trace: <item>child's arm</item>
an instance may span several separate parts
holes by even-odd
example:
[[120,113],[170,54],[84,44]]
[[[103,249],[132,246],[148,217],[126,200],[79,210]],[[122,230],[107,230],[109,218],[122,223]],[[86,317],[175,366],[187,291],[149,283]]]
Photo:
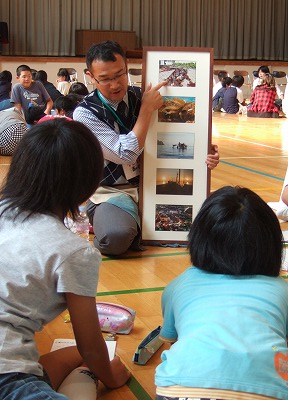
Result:
[[84,361],[88,367],[105,386],[112,389],[124,385],[129,378],[130,374],[117,356],[111,363],[109,359],[107,347],[103,338],[99,322],[96,306],[95,298],[76,295],[72,293],[66,293],[66,299],[78,349]]
[[71,372],[71,371],[83,364],[83,360],[75,346],[70,346],[68,347],[62,348],[48,353],[41,356],[39,360],[49,377],[51,383],[54,389],[57,390],[63,381]]
[[160,336],[163,341],[172,343],[177,341],[178,335],[175,325],[175,318],[173,306],[173,293],[176,280],[174,280],[165,288],[162,294],[161,300],[161,304],[163,319],[162,327],[160,332]]
[[15,107],[20,111],[18,112],[22,112],[22,108],[21,103],[14,103],[14,107]]
[[242,105],[245,105],[244,97],[242,89],[237,89],[237,98],[238,102]]
[[53,104],[53,102],[51,98],[49,98],[46,103],[46,108],[44,112],[45,114],[49,115],[51,111]]

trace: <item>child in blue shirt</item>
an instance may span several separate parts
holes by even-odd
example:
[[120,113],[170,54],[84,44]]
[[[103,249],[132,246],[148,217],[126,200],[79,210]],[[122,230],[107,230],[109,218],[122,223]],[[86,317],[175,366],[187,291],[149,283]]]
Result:
[[161,335],[164,340],[174,343],[171,348],[162,353],[162,362],[156,369],[157,400],[186,399],[257,399],[287,399],[288,367],[287,337],[288,311],[288,285],[279,275],[281,266],[282,252],[282,234],[278,220],[271,208],[256,194],[249,189],[236,187],[225,187],[214,192],[203,204],[191,227],[188,245],[193,266],[189,268],[166,287],[162,297],[162,310],[164,319]]
[[231,86],[232,82],[232,80],[230,77],[226,77],[221,81],[222,85],[221,89],[219,89],[215,95],[212,100],[212,108],[214,112],[217,111],[219,111],[220,113],[223,104],[224,94],[229,86]]
[[230,85],[227,89],[224,94],[223,101],[223,107],[222,111],[231,114],[235,114],[239,112],[240,106],[244,106],[245,104],[242,91],[240,88],[243,86],[244,80],[243,76],[239,75],[235,75],[232,80],[232,85]]

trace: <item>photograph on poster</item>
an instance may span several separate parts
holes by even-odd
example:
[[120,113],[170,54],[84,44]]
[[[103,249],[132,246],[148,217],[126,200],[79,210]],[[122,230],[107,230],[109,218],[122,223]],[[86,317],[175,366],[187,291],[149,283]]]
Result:
[[189,205],[174,205],[156,204],[155,211],[155,231],[177,231],[188,232],[191,225],[192,221],[193,206]]
[[196,87],[196,61],[166,60],[159,60],[159,83],[167,80],[167,86],[182,87]]
[[159,89],[164,104],[153,115],[149,125],[141,162],[141,172],[139,202],[139,209],[141,214],[142,243],[147,244],[164,243],[168,245],[175,243],[186,243],[190,226],[210,190],[210,171],[207,167],[205,160],[211,147],[212,119],[211,97],[213,73],[213,49],[208,48],[172,47],[147,47],[143,46],[143,73],[142,82],[143,88],[147,88],[150,84],[156,85],[165,81],[167,84]]
[[194,151],[195,137],[195,133],[188,133],[180,132],[174,133],[158,132],[157,137],[157,158],[164,159],[194,159]]
[[164,104],[159,108],[158,113],[158,122],[165,122],[186,123],[195,123],[195,97],[185,97],[163,96]]
[[165,195],[193,195],[193,169],[181,169],[161,168],[157,168],[156,179],[156,194]]

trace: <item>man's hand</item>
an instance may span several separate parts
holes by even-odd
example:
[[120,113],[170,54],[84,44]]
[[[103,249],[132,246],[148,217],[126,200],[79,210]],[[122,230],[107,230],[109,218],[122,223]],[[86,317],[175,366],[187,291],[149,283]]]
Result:
[[212,144],[211,147],[211,153],[208,154],[205,162],[206,162],[208,168],[212,170],[219,164],[219,157],[218,146]]
[[149,84],[142,97],[140,111],[136,123],[133,128],[133,131],[136,136],[138,140],[139,147],[141,150],[144,146],[150,122],[153,112],[159,109],[163,105],[164,101],[159,91],[159,89],[167,84],[167,81],[164,81],[153,87],[152,88],[152,84]]
[[148,111],[152,112],[159,109],[164,103],[164,101],[159,91],[163,86],[167,85],[167,81],[164,81],[160,83],[153,87],[151,83],[149,84],[142,97],[142,103],[141,108],[143,107],[144,108]]

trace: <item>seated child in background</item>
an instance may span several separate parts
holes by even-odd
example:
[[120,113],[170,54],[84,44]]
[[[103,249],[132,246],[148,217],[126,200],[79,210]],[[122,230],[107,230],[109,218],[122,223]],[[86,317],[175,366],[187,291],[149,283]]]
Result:
[[57,74],[57,78],[58,77],[56,81],[57,83],[57,88],[62,95],[66,95],[68,94],[71,83],[70,82],[70,76],[67,69],[65,68],[60,68]]
[[46,115],[39,119],[38,123],[39,123],[59,117],[63,117],[69,120],[73,120],[72,119],[66,115],[70,113],[72,114],[78,103],[74,103],[76,102],[69,96],[71,95],[64,96],[62,95],[56,99],[53,104],[53,108],[55,109],[56,115]]
[[76,82],[72,84],[69,89],[69,94],[77,94],[83,97],[84,97],[89,94],[89,92],[87,88],[83,83],[79,82]]
[[73,112],[77,106],[83,99],[85,96],[89,94],[89,92],[87,88],[83,83],[79,82],[74,82],[70,87],[69,92],[67,96],[71,99],[72,99],[74,103],[73,110],[71,109],[66,115],[73,119]]
[[287,398],[287,370],[286,366],[288,317],[288,284],[279,276],[282,259],[282,233],[277,217],[270,207],[255,193],[245,188],[227,186],[215,191],[204,202],[190,229],[188,246],[193,267],[189,268],[166,287],[162,296],[162,311],[164,320],[160,335],[167,341],[174,343],[169,350],[164,351],[161,356],[162,362],[156,369],[157,399],[201,398],[210,399],[283,399]]
[[51,98],[41,82],[32,80],[32,75],[31,68],[26,65],[20,65],[16,71],[16,78],[19,83],[15,84],[12,89],[11,97],[11,101],[15,103],[15,107],[17,107],[20,111],[22,110],[25,116],[30,104],[43,108],[45,114],[50,114],[53,103]]
[[6,70],[5,70],[1,72],[0,73],[0,111],[10,108],[14,106],[10,101],[11,92],[12,86],[12,75],[10,71]]
[[51,98],[53,102],[59,97],[62,95],[52,83],[48,81],[48,77],[46,71],[42,70],[39,70],[35,75],[35,80],[41,82],[47,91]]
[[[267,66],[260,66],[257,71],[258,75],[258,76],[253,82],[253,91],[256,87],[257,86],[262,84],[262,78],[268,73],[270,73],[269,67]],[[278,100],[276,100],[276,104],[279,103],[279,109],[281,106],[283,98],[284,100],[284,95],[281,89],[275,80],[275,85],[278,98]]]
[[266,73],[268,74],[263,75],[261,81],[262,83],[256,87],[253,91],[250,99],[250,103],[247,109],[247,117],[259,117],[266,118],[279,117],[279,110],[275,103],[276,94],[275,79],[270,73]]
[[15,107],[14,107],[0,111],[0,155],[8,156],[12,155],[23,136],[28,130],[28,126],[25,120],[24,115]]
[[240,105],[245,107],[245,104],[243,94],[241,87],[243,86],[244,80],[243,76],[239,75],[235,75],[232,80],[232,84],[227,89],[224,94],[223,101],[223,106],[221,111],[231,114],[235,114],[239,112]]
[[31,103],[28,108],[25,112],[25,119],[29,128],[38,123],[39,120],[46,116],[45,112],[44,111],[44,107],[39,107],[41,106],[34,105]]
[[217,77],[218,75],[218,81],[213,87],[212,96],[214,97],[219,89],[221,89],[222,85],[222,80],[228,76],[227,72],[222,70],[223,71],[219,71]]
[[222,105],[223,107],[223,102],[224,94],[227,88],[232,85],[232,79],[229,77],[225,77],[221,82],[222,86],[221,89],[219,89],[215,95],[212,100],[212,108],[214,112],[217,111],[221,111]]
[[[95,298],[102,255],[84,239],[71,232],[63,223],[68,212],[74,221],[78,215],[79,205],[86,201],[97,189],[103,173],[103,157],[101,147],[94,134],[80,122],[68,121],[63,118],[57,118],[34,126],[24,135],[14,153],[6,181],[0,192],[0,250],[1,254],[0,273],[1,277],[0,286],[0,343],[0,397],[8,399],[67,399],[69,398],[56,392],[64,379],[77,367],[84,363],[94,375],[98,379],[110,389],[124,385],[130,374],[117,356],[110,363],[107,347],[101,333]],[[39,356],[35,340],[35,332],[42,330],[43,326],[61,314],[67,307],[69,312],[77,345],[58,350]]]
[[69,94],[65,96],[69,98],[73,101],[73,110],[70,110],[65,114],[72,119],[73,119],[73,113],[76,108],[78,105],[82,100],[84,96],[81,95],[77,93],[69,93]]

